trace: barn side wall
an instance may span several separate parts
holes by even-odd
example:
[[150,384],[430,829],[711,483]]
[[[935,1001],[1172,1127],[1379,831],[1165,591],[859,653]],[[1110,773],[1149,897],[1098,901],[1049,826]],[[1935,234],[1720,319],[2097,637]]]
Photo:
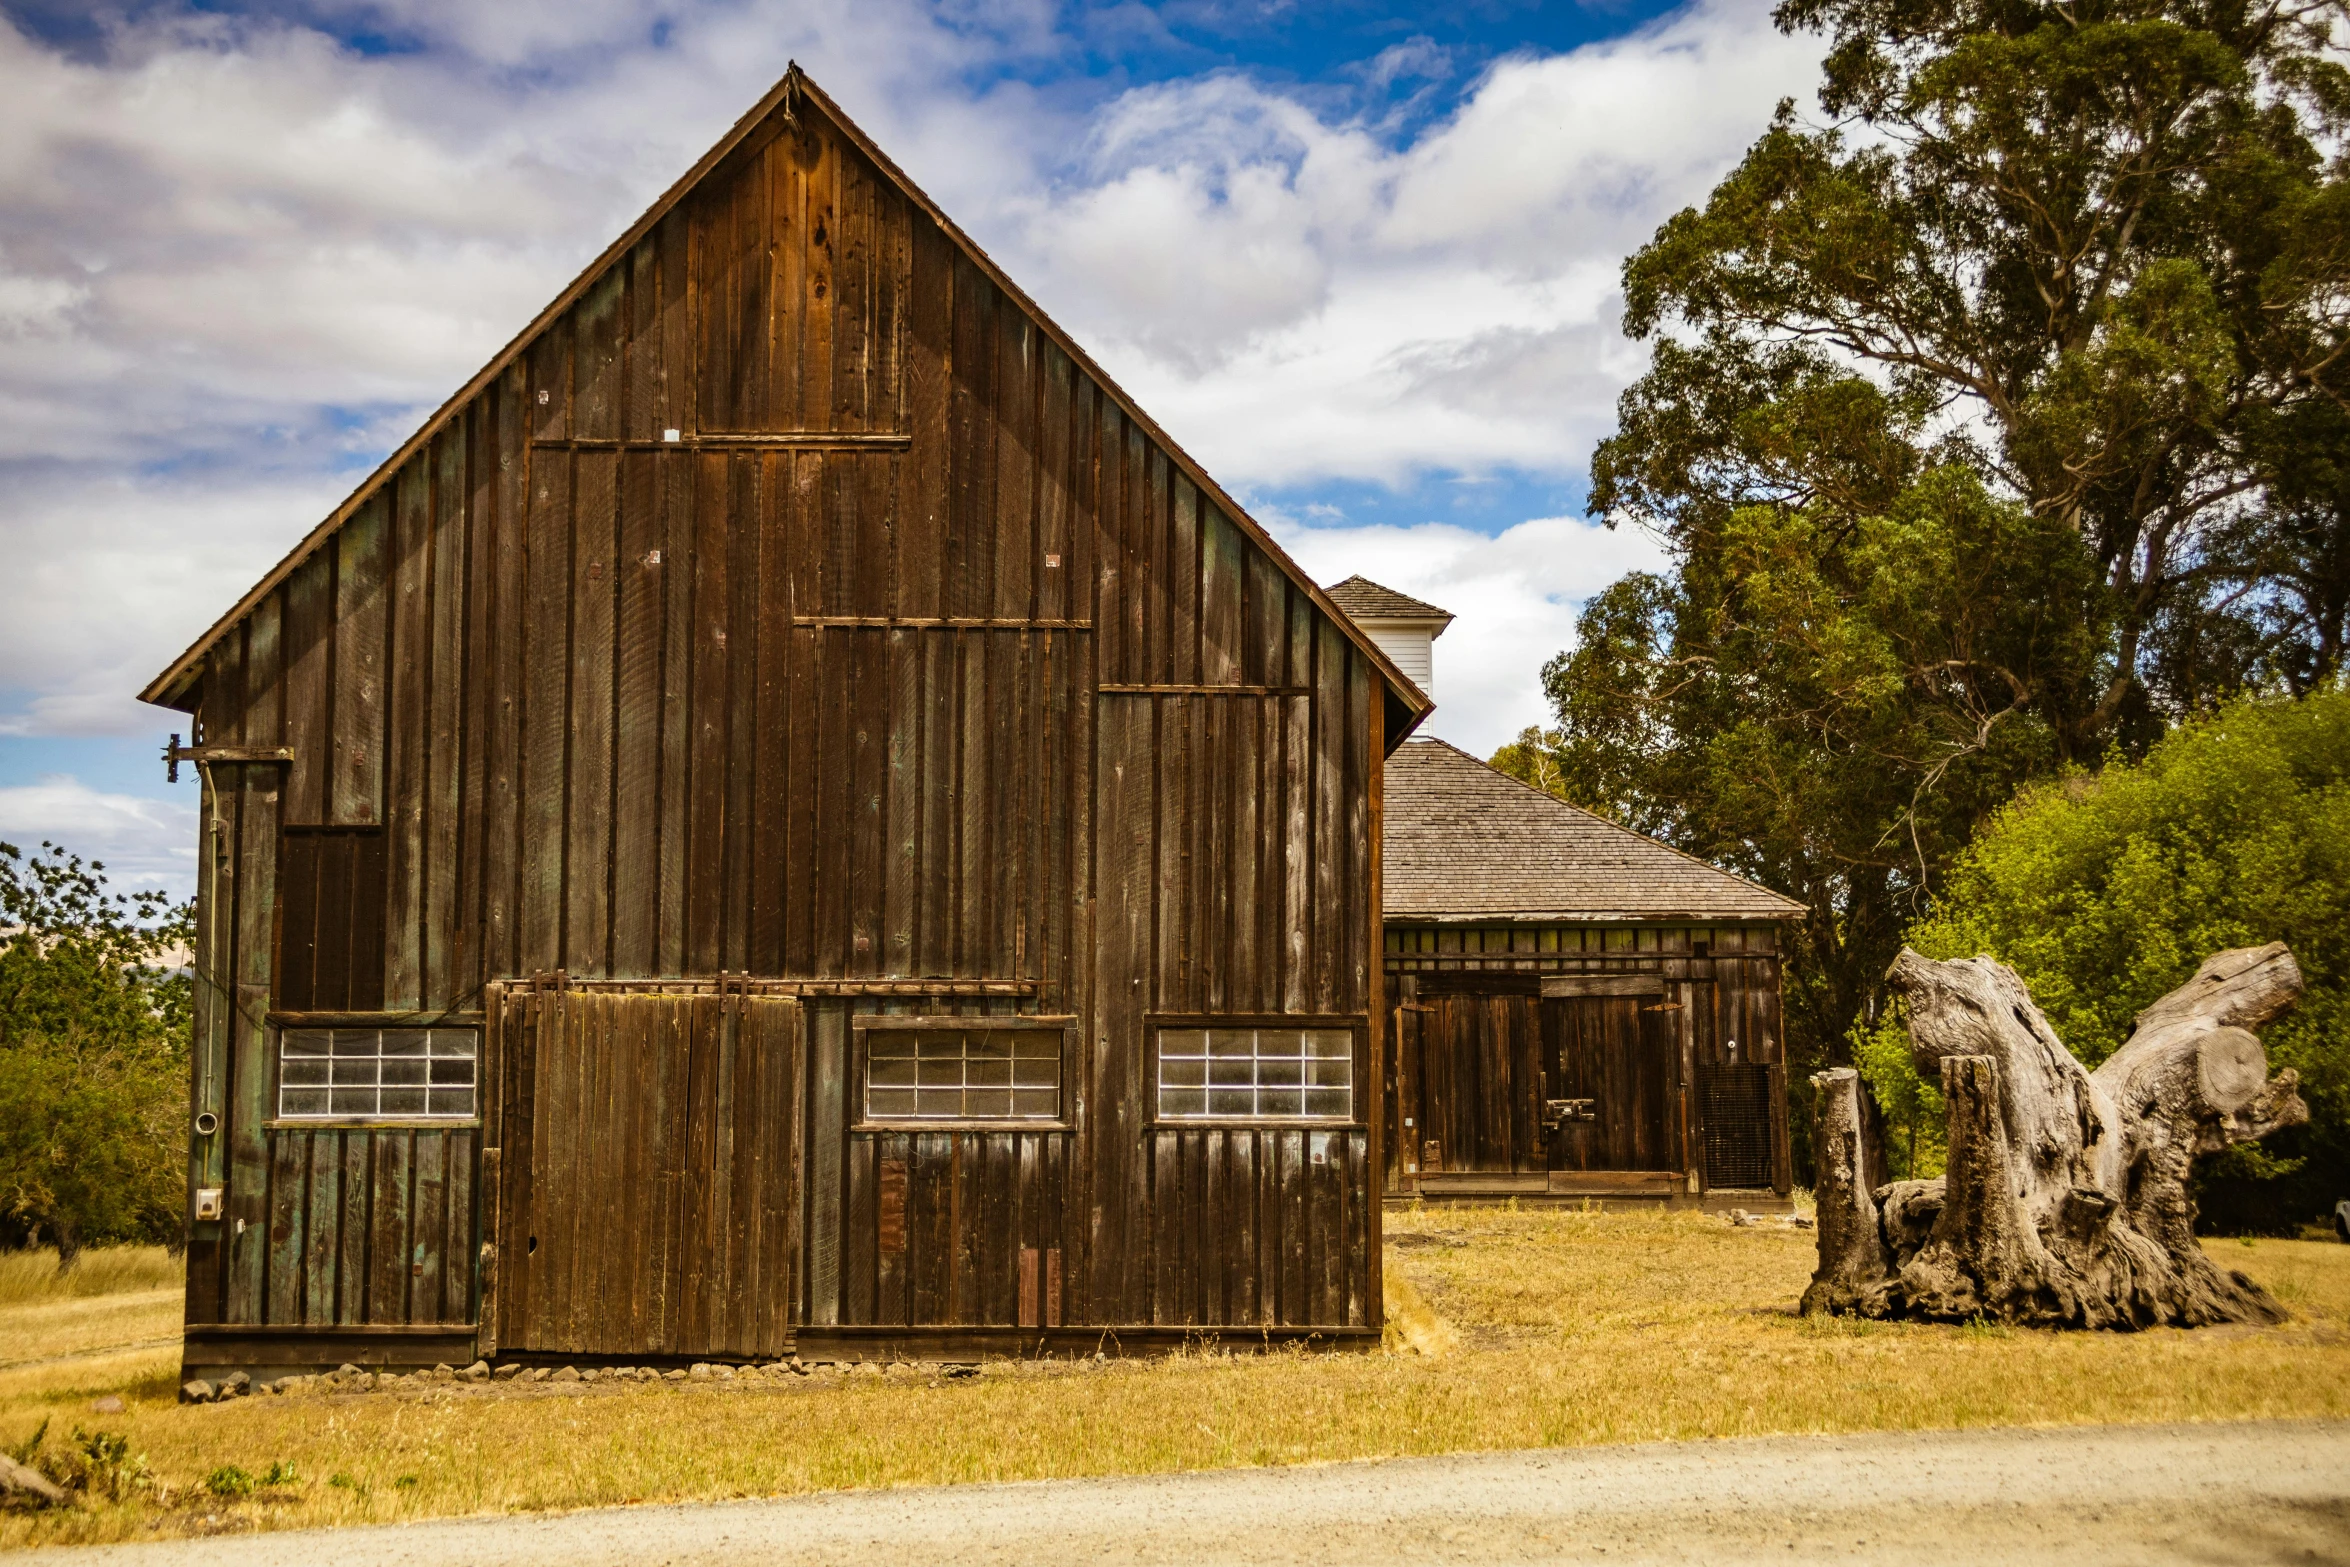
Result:
[[1790,1179],[1777,927],[1765,922],[1720,924],[1420,923],[1397,921],[1385,925],[1383,959],[1393,1044],[1383,1083],[1386,1123],[1396,1129],[1386,1148],[1385,1187],[1393,1195],[1416,1191],[1431,1151],[1442,1173],[1532,1177],[1546,1171],[1541,1044],[1533,1028],[1491,1031],[1469,1048],[1446,1048],[1430,1036],[1423,991],[1498,995],[1545,975],[1646,976],[1661,981],[1678,1061],[1673,1170],[1681,1177],[1680,1197],[1700,1196],[1707,1189],[1696,1088],[1697,1069],[1737,1060],[1770,1068],[1773,1188],[1784,1196]]
[[[197,694],[203,745],[289,748],[292,760],[207,766],[196,1092],[224,1121],[191,1152],[196,1183],[227,1186],[226,1220],[191,1224],[189,1323],[332,1336],[340,1359],[367,1333],[394,1350],[475,1321],[484,1225],[480,1128],[322,1129],[273,1124],[273,1032],[295,1009],[281,993],[288,928],[358,898],[385,932],[380,980],[304,959],[312,997],[380,994],[384,1017],[478,1018],[489,983],[550,972],[606,981],[739,973],[873,989],[808,1002],[802,1324],[840,1330],[1008,1322],[1009,1259],[1046,1236],[1063,1259],[1067,1323],[1377,1326],[1376,1069],[1357,1079],[1362,1120],[1333,1130],[1160,1129],[1143,1076],[1143,1030],[1159,1014],[1274,1013],[1365,1017],[1377,1048],[1375,810],[1385,691],[1375,668],[1079,365],[808,104],[724,162],[210,653]],[[847,1041],[853,1013],[993,1007],[1079,1017],[1083,1042],[1065,1131],[904,1135],[855,1132]],[[290,827],[381,832],[381,885],[281,898],[280,845]],[[906,1253],[878,1255],[874,1195],[883,1160],[909,1171]],[[879,995],[903,981],[939,981],[937,996]],[[999,1002],[943,992],[998,981]]]

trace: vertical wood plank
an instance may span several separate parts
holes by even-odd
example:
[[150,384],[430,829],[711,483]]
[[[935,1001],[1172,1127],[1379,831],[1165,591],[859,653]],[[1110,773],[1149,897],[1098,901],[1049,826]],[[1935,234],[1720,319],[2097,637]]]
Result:
[[[661,798],[663,721],[662,685],[665,585],[673,567],[665,555],[660,488],[662,456],[652,453],[627,453],[620,458],[618,544],[614,571],[618,593],[615,659],[613,838],[610,907],[612,974],[625,978],[650,978],[660,973]],[[632,398],[650,394],[638,391],[632,368]]]
[[387,627],[386,576],[390,502],[388,487],[354,513],[335,537],[335,645],[333,653],[333,749],[329,780],[328,821],[339,824],[371,825],[381,820],[383,771],[383,707]]
[[391,566],[390,681],[386,706],[388,798],[383,814],[387,836],[388,892],[383,962],[386,1005],[403,1011],[421,1006],[426,757],[430,663],[431,467],[428,454],[419,454],[396,475]]
[[587,450],[576,455],[570,582],[571,646],[564,869],[563,968],[585,978],[609,973],[612,908],[611,857],[613,814],[617,640],[617,453]]
[[570,696],[571,460],[566,454],[541,451],[532,461],[530,502],[524,541],[524,597],[521,626],[522,647],[519,882],[516,914],[521,971],[535,974],[561,966],[567,767]]

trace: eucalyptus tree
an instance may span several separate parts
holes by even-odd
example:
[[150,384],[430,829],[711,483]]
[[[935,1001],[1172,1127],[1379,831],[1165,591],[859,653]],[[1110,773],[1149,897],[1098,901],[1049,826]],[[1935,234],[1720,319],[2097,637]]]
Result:
[[1817,115],[1787,103],[1705,204],[1672,217],[1624,267],[1626,329],[1653,351],[1593,463],[1592,513],[1657,531],[1673,569],[1621,580],[1586,607],[1576,646],[1544,669],[1558,727],[1507,750],[1504,765],[1549,768],[1562,789],[1806,900],[1789,1017],[1797,1052],[1826,1053],[1876,1000],[1899,933],[1978,825],[2025,780],[2148,745],[2170,721],[2250,687],[2307,690],[2337,679],[2350,600],[2350,195],[2342,152],[2350,95],[2342,52],[2350,0],[2249,4],[2234,0],[1782,0],[1776,22],[1826,39]]

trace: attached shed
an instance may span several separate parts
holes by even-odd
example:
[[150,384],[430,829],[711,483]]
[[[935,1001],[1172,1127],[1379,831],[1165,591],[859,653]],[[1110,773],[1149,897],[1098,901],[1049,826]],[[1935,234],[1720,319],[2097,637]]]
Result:
[[1380,1330],[1381,765],[1429,701],[1187,456],[795,67],[704,159],[142,695],[190,716],[203,787],[185,1358],[190,1373],[506,1357],[630,1361],[1137,1348],[1205,1332],[1371,1344]]
[[1384,958],[1395,1045],[1385,1082],[1389,1125],[1387,1188],[1392,1197],[1730,1200],[1757,1206],[1788,1195],[1790,1179],[1777,934],[1780,923],[1802,912],[1793,901],[1535,789],[1438,740],[1411,740],[1388,757],[1385,775]]

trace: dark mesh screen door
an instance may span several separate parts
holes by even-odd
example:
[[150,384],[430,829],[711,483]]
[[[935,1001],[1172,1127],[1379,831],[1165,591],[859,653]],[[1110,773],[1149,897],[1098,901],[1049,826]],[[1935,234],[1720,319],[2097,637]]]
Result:
[[1769,1069],[1761,1064],[1717,1064],[1699,1067],[1699,1110],[1706,1182],[1714,1188],[1767,1188],[1772,1184]]
[[616,994],[571,991],[520,995],[506,1003],[501,1222],[497,1298],[500,1348],[561,1353],[771,1356],[790,1351],[797,1256],[796,1130],[801,1029],[797,1000],[740,996]]

